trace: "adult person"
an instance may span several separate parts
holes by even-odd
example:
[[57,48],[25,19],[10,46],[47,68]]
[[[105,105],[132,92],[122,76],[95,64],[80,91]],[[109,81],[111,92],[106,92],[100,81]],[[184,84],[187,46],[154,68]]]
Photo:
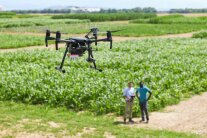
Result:
[[123,90],[124,93],[123,94],[124,100],[125,98],[126,104],[124,118],[124,123],[126,123],[127,115],[129,118],[129,122],[131,123],[135,122],[132,120],[132,111],[133,103],[135,95],[135,89],[133,88],[133,84],[134,83],[130,82],[128,83],[128,87]]
[[[141,115],[142,119],[140,122],[144,122],[145,120],[145,115],[146,117],[146,121],[147,119],[146,123],[150,122],[149,121],[148,108],[148,102],[152,94],[151,90],[146,86],[145,87],[144,82],[140,82],[139,86],[140,85],[138,89],[137,87],[136,94],[137,98],[138,98],[141,111]],[[149,96],[148,94],[149,92]]]

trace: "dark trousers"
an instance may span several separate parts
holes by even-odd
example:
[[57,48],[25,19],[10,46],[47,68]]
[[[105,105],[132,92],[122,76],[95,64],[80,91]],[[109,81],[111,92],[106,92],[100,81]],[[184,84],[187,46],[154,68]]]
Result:
[[146,100],[145,102],[140,102],[139,105],[140,103],[141,114],[143,122],[145,119],[144,115],[146,115],[146,119],[149,120],[148,111],[148,105]]

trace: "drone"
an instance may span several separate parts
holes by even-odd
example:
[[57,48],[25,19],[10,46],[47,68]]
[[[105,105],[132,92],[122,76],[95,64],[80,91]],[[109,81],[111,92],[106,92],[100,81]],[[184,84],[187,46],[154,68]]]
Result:
[[[77,37],[73,37],[66,39],[61,39],[61,35],[67,33],[62,33],[59,31],[53,32],[49,30],[46,30],[46,34],[45,41],[46,47],[48,47],[48,41],[51,40],[55,41],[55,46],[56,50],[59,50],[59,48],[58,44],[60,43],[64,43],[66,44],[66,48],[60,66],[54,68],[64,73],[66,72],[63,68],[66,56],[68,55],[72,57],[81,57],[85,54],[86,50],[88,52],[88,56],[86,60],[87,62],[92,63],[93,63],[93,66],[90,67],[95,69],[101,72],[102,72],[102,69],[98,69],[96,65],[96,61],[94,58],[93,54],[92,45],[94,43],[96,47],[99,41],[100,42],[109,42],[110,44],[110,49],[112,49],[112,41],[113,43],[112,36],[112,32],[117,32],[122,30],[107,31],[105,32],[99,32],[99,29],[97,28],[91,28],[89,32],[82,38]],[[104,33],[106,34],[106,38],[98,39],[98,34],[100,33]],[[51,34],[56,34],[56,37],[51,37]]]

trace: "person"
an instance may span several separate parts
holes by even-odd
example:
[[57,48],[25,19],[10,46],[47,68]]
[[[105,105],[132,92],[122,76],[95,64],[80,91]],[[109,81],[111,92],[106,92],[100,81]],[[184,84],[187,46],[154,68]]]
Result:
[[123,90],[124,93],[123,94],[124,100],[125,98],[126,104],[124,118],[124,123],[126,123],[127,116],[128,114],[129,120],[130,124],[131,123],[135,122],[132,120],[132,111],[133,103],[135,95],[135,89],[133,88],[133,84],[134,83],[130,82],[128,83],[128,87]]
[[[140,84],[140,86],[141,87],[137,88],[136,93],[137,98],[138,98],[141,111],[141,115],[142,119],[140,122],[144,122],[145,120],[144,114],[146,117],[146,121],[147,119],[146,123],[150,122],[149,121],[148,108],[148,101],[150,98],[152,94],[151,90],[146,86],[145,86],[143,82],[140,82],[139,86]],[[148,95],[147,93],[149,93],[149,97]]]

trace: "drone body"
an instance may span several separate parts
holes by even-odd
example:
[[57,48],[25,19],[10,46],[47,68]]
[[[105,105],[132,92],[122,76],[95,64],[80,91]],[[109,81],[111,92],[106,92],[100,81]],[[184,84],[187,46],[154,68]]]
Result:
[[[56,67],[56,69],[64,73],[65,73],[65,69],[64,71],[63,67],[67,54],[80,57],[87,51],[88,51],[88,58],[85,60],[88,62],[93,63],[93,68],[101,72],[102,70],[97,68],[95,60],[93,56],[92,49],[92,45],[94,42],[96,46],[98,42],[110,42],[110,49],[112,49],[112,37],[111,32],[117,32],[115,31],[107,31],[106,33],[107,37],[102,39],[98,39],[98,29],[96,28],[92,28],[88,34],[83,38],[75,38],[77,37],[65,39],[61,39],[61,34],[59,31],[55,32],[51,32],[52,31],[47,30],[45,39],[46,47],[48,47],[48,40],[55,40],[56,51],[57,49],[58,51],[58,44],[60,43],[64,43],[66,44],[66,48],[63,56],[62,61],[59,67]],[[50,33],[55,33],[56,35],[56,37],[55,38],[50,36],[52,34]],[[94,35],[91,37],[89,37],[90,34]]]

